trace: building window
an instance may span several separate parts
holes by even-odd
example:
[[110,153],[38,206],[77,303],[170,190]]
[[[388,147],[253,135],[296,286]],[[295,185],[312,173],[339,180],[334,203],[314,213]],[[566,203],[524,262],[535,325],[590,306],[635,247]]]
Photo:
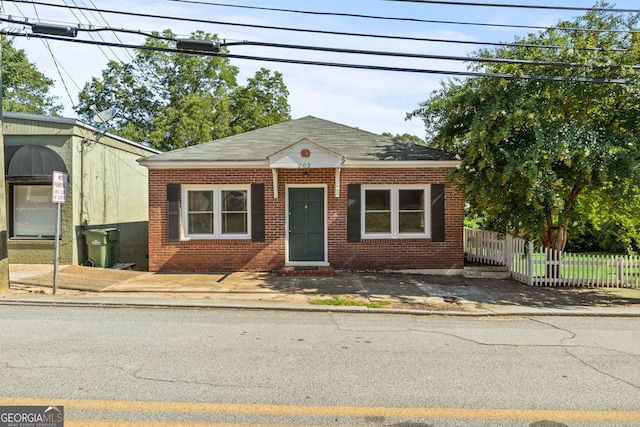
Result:
[[363,238],[390,238],[429,237],[428,208],[426,202],[429,198],[429,187],[414,187],[391,186],[387,187],[367,187],[362,189],[364,202],[362,206],[364,219]]
[[52,200],[52,187],[50,183],[47,185],[13,185],[13,210],[12,237],[16,238],[35,239],[54,239],[55,231],[56,211],[56,207]]
[[365,190],[365,234],[372,233],[391,233],[391,190],[386,189],[384,190]]
[[188,187],[184,186],[184,200],[188,201],[184,207],[185,225],[185,237],[190,238],[219,239],[232,239],[249,238],[249,188],[208,187],[198,186]]

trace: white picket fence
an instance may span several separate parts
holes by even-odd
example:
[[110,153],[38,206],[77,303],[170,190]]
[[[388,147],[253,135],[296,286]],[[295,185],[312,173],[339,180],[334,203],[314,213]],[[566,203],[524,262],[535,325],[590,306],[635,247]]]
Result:
[[511,274],[512,278],[532,286],[636,287],[640,287],[640,256],[610,256],[567,253],[544,248],[534,248],[533,243],[511,236],[477,229],[465,228],[465,253],[468,261],[492,265],[502,265],[507,267]]

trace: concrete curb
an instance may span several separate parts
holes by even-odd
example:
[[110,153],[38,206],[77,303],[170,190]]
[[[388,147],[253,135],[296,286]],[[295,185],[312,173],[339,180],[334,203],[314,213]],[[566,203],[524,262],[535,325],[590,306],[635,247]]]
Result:
[[588,308],[580,307],[546,308],[516,307],[493,306],[486,309],[455,310],[403,309],[372,308],[356,306],[344,306],[314,305],[281,301],[237,300],[230,299],[220,300],[208,300],[191,298],[185,299],[147,298],[118,298],[82,296],[78,297],[50,296],[26,296],[22,297],[10,296],[4,296],[0,295],[0,305],[68,307],[174,309],[189,309],[194,310],[217,309],[232,309],[297,312],[326,312],[364,314],[384,314],[426,316],[490,317],[565,316],[596,317],[615,317],[640,318],[640,308],[636,307],[620,308]]

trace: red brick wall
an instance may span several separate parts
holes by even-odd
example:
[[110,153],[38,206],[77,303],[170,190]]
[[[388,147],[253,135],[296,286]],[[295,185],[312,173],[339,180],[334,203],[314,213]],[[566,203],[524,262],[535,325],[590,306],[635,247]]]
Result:
[[[270,169],[182,169],[149,170],[149,271],[225,271],[244,270],[267,271],[280,269],[285,264],[285,209],[287,184],[327,184],[328,253],[329,262],[334,269],[368,270],[397,269],[461,269],[463,265],[463,194],[454,187],[447,184],[445,194],[446,242],[433,242],[429,239],[364,239],[358,243],[347,243],[347,185],[352,183],[363,184],[387,184],[398,185],[447,183],[446,177],[450,169],[441,168],[405,169],[346,169],[341,170],[340,185],[340,198],[335,198],[335,171],[331,169],[310,169],[308,178],[304,178],[301,169],[279,170],[279,180],[278,199],[274,198],[272,173]],[[176,242],[166,242],[166,187],[168,183],[193,184],[238,184],[265,183],[265,242],[258,243],[247,240],[195,240]]]

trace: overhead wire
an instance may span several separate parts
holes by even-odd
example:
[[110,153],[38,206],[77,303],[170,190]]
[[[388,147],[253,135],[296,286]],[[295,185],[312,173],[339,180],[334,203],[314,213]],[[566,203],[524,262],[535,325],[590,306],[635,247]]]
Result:
[[[123,51],[127,56],[131,62],[130,63],[134,69],[138,72],[141,78],[146,82],[140,83],[137,75],[133,75],[133,78],[140,84],[148,86],[154,85],[152,76],[150,76],[150,71],[142,68],[136,63],[135,58],[129,51],[128,49],[123,49]],[[111,31],[110,33],[113,38],[120,43],[123,43],[119,36],[118,37],[118,32]],[[97,14],[108,27],[110,27],[109,23],[102,13],[98,11]],[[97,10],[98,9],[93,0],[89,0],[89,3],[94,7],[91,10],[92,15],[94,15],[94,11],[93,9]],[[114,55],[121,64],[125,63],[115,52],[114,50],[110,48]]]
[[[98,22],[100,18],[104,23],[106,26],[110,26],[108,22],[102,13],[98,12],[97,14],[99,17]],[[124,50],[124,52],[128,57],[131,60],[135,59],[134,58],[130,53],[128,50]],[[113,38],[119,42],[122,42],[118,36],[117,33],[112,33]],[[93,1],[89,0],[89,3],[94,7],[92,8],[97,9],[97,7]],[[118,58],[118,60],[122,62],[122,60],[116,54],[116,58]],[[95,16],[95,14],[91,10],[91,14]],[[74,0],[74,4],[75,4],[75,0]]]
[[[84,19],[85,19],[89,26],[93,25],[90,18],[84,13],[90,9],[86,8],[88,9],[78,9]],[[82,22],[77,16],[70,5],[67,5],[67,0],[62,0],[77,21]],[[119,62],[123,62],[119,57],[117,53],[110,47],[109,50],[117,60]],[[100,47],[99,49],[103,55],[108,61],[111,59],[104,50]],[[75,0],[71,0],[74,6],[78,6]],[[104,39],[101,34],[97,35],[104,41]],[[35,4],[34,7],[35,9]]]
[[[424,59],[467,62],[486,63],[496,63],[541,66],[563,67],[567,68],[572,67],[588,67],[584,63],[561,61],[549,61],[486,57],[477,57],[431,54],[366,50],[328,47],[252,41],[245,40],[236,42],[225,42],[220,45],[228,47],[235,46],[255,46],[284,49],[297,50],[302,50],[370,56],[392,57],[410,59]],[[143,35],[160,39],[172,41],[177,41],[177,39],[143,31],[103,27],[82,28],[82,31],[91,33],[107,31],[110,32],[124,32]],[[28,23],[9,18],[2,18],[0,15],[0,20],[15,23]],[[640,65],[629,67],[633,69],[640,69]],[[605,66],[601,66],[596,68],[606,68]]]
[[[16,36],[38,38],[43,38],[73,43],[109,45],[126,48],[199,55],[204,56],[218,56],[226,58],[294,64],[311,65],[339,68],[344,68],[400,72],[473,77],[495,77],[511,79],[542,80],[564,82],[604,83],[617,84],[627,84],[632,82],[624,79],[611,79],[580,77],[553,76],[518,74],[496,73],[415,68],[372,65],[352,64],[294,59],[265,57],[198,51],[188,51],[155,46],[118,44],[109,42],[101,42],[93,40],[72,39],[38,34],[12,34]],[[4,30],[0,34],[7,34]]]
[[570,11],[586,12],[589,11],[601,11],[621,13],[640,13],[640,9],[619,8],[597,7],[558,6],[524,4],[502,3],[485,3],[462,1],[436,0],[384,0],[382,1],[395,2],[417,3],[455,6],[464,6],[487,7],[509,8],[532,9],[547,10]]
[[[389,40],[398,40],[424,42],[463,44],[481,46],[522,47],[527,47],[549,49],[561,49],[566,48],[563,46],[497,42],[490,42],[470,40],[456,40],[436,38],[391,35],[349,32],[287,27],[233,22],[196,18],[179,17],[155,14],[142,13],[130,11],[126,12],[117,10],[103,9],[91,9],[97,12],[117,14],[129,16],[189,22],[200,23],[224,26],[235,26],[248,28],[272,30],[296,32],[329,35],[348,36]],[[71,8],[71,6],[67,6],[49,3],[37,0],[4,0],[14,3],[24,3],[26,2],[50,7],[65,8]],[[594,47],[581,47],[577,49],[588,51],[600,51],[605,49]],[[87,9],[86,7],[76,6],[72,7],[76,9]]]
[[[53,63],[60,78],[62,82],[64,90],[70,101],[72,105],[74,105],[73,98],[72,98],[65,80],[62,74],[61,68],[69,77],[75,85],[75,82],[71,76],[57,58],[53,52],[47,40],[41,40],[45,48],[49,53],[52,58]],[[16,4],[16,8],[26,21],[27,17]],[[9,33],[12,35],[19,34],[19,30],[14,30]],[[34,5],[34,11],[37,17],[37,12]]]
[[[55,68],[61,80],[63,87],[72,106],[76,106],[71,95],[65,79],[62,74],[61,67],[69,77],[74,85],[79,89],[79,87],[75,81],[60,62],[59,62],[47,40],[42,40],[44,46],[51,56]],[[34,12],[39,19],[38,13],[36,8],[34,4]]]
[[307,10],[278,8],[220,3],[201,0],[164,0],[170,2],[205,5],[209,6],[255,10],[278,12],[319,16],[330,16],[392,21],[454,25],[475,26],[501,28],[511,28],[541,30],[545,30],[554,29],[568,31],[611,32],[615,33],[632,32],[640,32],[640,30],[633,30],[629,31],[623,30],[592,29],[588,29],[573,27],[566,27],[544,26],[509,24],[489,23],[426,19],[411,17],[395,17],[374,15],[334,12],[312,11]]

